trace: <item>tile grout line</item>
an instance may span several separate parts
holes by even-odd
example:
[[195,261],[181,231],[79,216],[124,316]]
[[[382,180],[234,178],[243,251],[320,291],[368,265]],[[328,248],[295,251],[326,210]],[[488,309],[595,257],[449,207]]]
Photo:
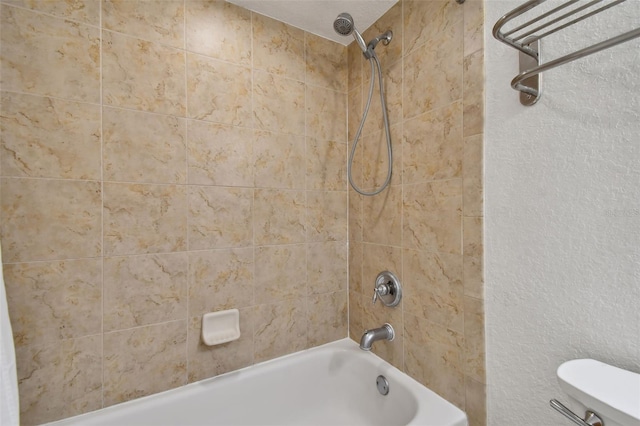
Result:
[[100,94],[99,98],[100,114],[100,176],[101,198],[101,276],[102,280],[101,309],[101,346],[102,344],[101,365],[102,378],[101,383],[101,408],[105,407],[105,333],[104,329],[105,307],[105,276],[104,272],[105,264],[104,224],[105,220],[104,166],[104,127],[103,112],[104,108],[103,89],[103,61],[104,63],[103,46],[104,42],[102,24],[102,0],[98,2],[99,8],[99,40],[100,44],[99,51],[99,64]]
[[251,166],[253,173],[252,204],[252,293],[252,306],[251,321],[252,325],[251,338],[252,349],[251,358],[251,365],[255,365],[256,351],[255,338],[257,313],[256,292],[256,209],[256,188],[255,165],[255,138],[256,130],[255,107],[255,74],[254,63],[255,51],[254,40],[255,36],[254,31],[254,13],[252,10],[249,15],[250,21],[250,44],[251,88],[251,126],[254,137],[252,147],[252,156],[253,162]]
[[303,103],[304,113],[304,136],[303,140],[304,146],[304,157],[305,165],[304,169],[305,207],[305,222],[304,226],[305,234],[305,286],[304,301],[306,337],[305,347],[308,348],[310,344],[309,340],[309,332],[311,328],[309,310],[309,304],[310,292],[308,271],[309,263],[309,255],[308,250],[310,244],[308,240],[309,214],[309,209],[308,180],[306,164],[308,157],[307,143],[308,137],[308,120],[307,116],[308,100],[307,69],[308,52],[307,49],[307,32],[303,31],[303,55],[304,71],[303,75],[304,83],[304,99]]
[[[346,293],[346,305],[347,309],[346,324],[346,338],[349,338],[351,332],[350,328],[351,318],[350,288],[349,271],[351,266],[350,257],[351,243],[350,232],[351,224],[350,226],[351,211],[350,206],[351,192],[349,189],[348,177],[344,183],[346,192],[346,225],[347,223],[346,230],[346,281],[345,285]],[[343,60],[346,65],[346,82],[345,86],[346,90],[345,115],[346,118],[345,123],[345,135],[346,149],[344,150],[346,163],[348,160],[348,155],[349,149],[348,145],[349,139],[349,98],[349,74],[350,68],[349,64],[348,47],[344,48]]]
[[[401,53],[400,57],[401,67],[401,74],[402,84],[400,89],[401,93],[401,106],[400,119],[401,133],[400,142],[401,146],[400,165],[400,181],[401,191],[400,214],[400,241],[401,249],[400,254],[402,279],[405,280],[405,248],[404,233],[404,199],[405,193],[403,168],[404,160],[404,148],[402,145],[404,138],[404,113],[405,77],[405,70],[404,66],[405,62],[404,47],[405,34],[404,11],[405,4],[403,0],[400,6],[400,23],[402,30],[402,36],[400,40],[401,48],[400,46]],[[403,301],[401,308],[402,334],[403,338],[402,343],[402,359],[401,370],[406,373],[405,360],[406,356],[407,338],[405,334],[405,310]]]
[[186,309],[186,330],[185,353],[185,384],[189,384],[189,372],[190,368],[189,357],[189,349],[190,327],[191,318],[190,313],[190,281],[189,279],[192,267],[189,254],[191,249],[189,240],[190,220],[190,215],[189,202],[190,198],[189,163],[189,128],[187,118],[189,114],[188,77],[187,44],[187,1],[183,0],[182,6],[183,8],[183,36],[184,58],[184,78],[185,120],[184,125],[185,178],[187,203],[186,214],[186,248],[187,270],[185,287]]
[[[461,352],[461,357],[463,365],[462,370],[462,402],[464,406],[463,410],[466,410],[467,400],[466,401],[467,391],[466,357],[467,339],[466,335],[467,329],[465,310],[464,290],[465,286],[464,271],[464,223],[465,201],[464,193],[465,167],[465,159],[464,110],[465,88],[465,64],[464,45],[465,39],[464,35],[465,21],[465,14],[463,8],[462,19],[462,44],[460,78],[461,85],[460,92],[460,100],[462,111],[459,118],[461,131],[462,145],[461,171],[460,175],[461,185],[461,207],[459,229],[460,227],[460,241],[459,239],[461,258],[463,267],[462,280],[462,334],[463,344]],[[458,7],[463,7],[466,5],[462,4]]]

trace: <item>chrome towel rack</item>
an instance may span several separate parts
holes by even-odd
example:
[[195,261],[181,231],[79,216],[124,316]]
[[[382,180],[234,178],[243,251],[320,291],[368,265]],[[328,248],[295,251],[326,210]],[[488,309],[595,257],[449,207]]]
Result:
[[498,40],[520,51],[520,73],[511,81],[511,88],[520,91],[520,103],[527,106],[535,104],[539,99],[541,94],[540,83],[540,74],[543,72],[633,39],[640,36],[640,27],[617,36],[565,55],[556,59],[541,64],[540,45],[540,40],[550,35],[620,4],[627,0],[567,0],[550,10],[544,12],[508,30],[503,29],[509,22],[530,11],[547,0],[530,0],[512,10],[497,21],[493,29],[493,36]]

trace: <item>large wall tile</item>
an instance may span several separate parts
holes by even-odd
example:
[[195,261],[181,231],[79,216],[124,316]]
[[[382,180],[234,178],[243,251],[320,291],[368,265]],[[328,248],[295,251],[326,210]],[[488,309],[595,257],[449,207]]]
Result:
[[253,242],[253,188],[237,188],[190,186],[188,191],[189,205],[189,250],[195,250],[217,248],[250,246]]
[[283,302],[265,305],[260,305],[255,308],[254,337],[254,361],[259,362],[302,350],[307,347],[307,340],[308,322],[304,299],[290,299]]
[[116,106],[180,116],[184,116],[186,103],[185,94],[185,55],[184,51],[168,47],[143,40],[126,36],[108,31],[103,31],[102,55],[103,59],[102,81],[103,103],[112,106]]
[[349,291],[349,301],[348,299],[349,307],[349,336],[353,341],[359,342],[366,329],[366,328],[363,324],[363,315],[364,309],[363,304],[364,300],[362,294],[358,292]]
[[483,257],[476,257],[464,256],[463,261],[464,265],[464,291],[465,295],[479,299],[484,299]]
[[187,253],[174,253],[172,254],[146,255],[123,257],[112,257],[104,259],[104,328],[105,332],[187,318]]
[[346,141],[347,127],[346,113],[347,109],[347,97],[345,93],[325,89],[307,85],[306,88],[306,124],[307,136],[323,140],[332,140],[340,142]]
[[464,135],[465,137],[482,133],[484,129],[484,50],[481,49],[465,57],[463,64],[464,118]]
[[483,384],[486,380],[485,365],[485,343],[484,320],[484,310],[483,301],[469,297],[464,297],[464,324],[465,338],[464,363],[465,375]]
[[261,71],[254,71],[253,82],[253,105],[254,127],[258,129],[301,135],[305,135],[305,117],[304,112],[305,100],[304,83]]
[[483,135],[479,134],[464,139],[463,174],[464,216],[483,216]]
[[306,203],[304,191],[261,189],[256,189],[254,197],[254,241],[255,245],[305,243],[307,226],[306,213]]
[[255,159],[254,163],[255,173],[255,187],[272,188],[305,189],[305,139],[297,135],[260,131],[256,131],[254,147]]
[[419,47],[426,43],[434,43],[434,39],[451,29],[461,27],[463,22],[464,8],[455,2],[444,0],[433,0],[429,1],[417,0],[405,0],[403,9],[404,21],[404,50],[406,55],[414,51]]
[[4,262],[22,262],[74,258],[95,257],[101,255],[102,250],[101,239],[101,191],[100,182],[5,178],[0,182],[0,200],[2,207],[2,218],[1,237],[4,250]]
[[390,186],[377,196],[364,197],[363,214],[363,241],[367,242],[397,246],[401,246],[402,236],[402,193],[403,191],[401,186]]
[[[388,168],[389,160],[388,147],[386,131],[381,130],[376,132],[362,137],[356,150],[360,151],[362,160],[362,180],[361,189],[371,192],[375,189],[379,189],[386,181],[389,172]],[[392,152],[392,162],[391,185],[400,185],[403,180],[403,141],[402,137],[403,131],[403,126],[399,124],[390,127],[390,133]]]
[[239,310],[240,339],[220,345],[208,346],[203,343],[201,338],[202,328],[202,317],[192,317],[189,324],[187,355],[188,359],[188,382],[193,382],[205,379],[242,368],[253,364],[253,308],[243,308]]
[[254,140],[254,131],[249,129],[199,121],[188,120],[188,183],[204,185],[241,186],[249,187],[253,186],[254,180],[253,158]]
[[[385,94],[385,102],[389,122],[391,126],[401,123],[403,118],[403,61],[397,61],[394,63],[385,63],[382,69]],[[363,134],[367,135],[384,130],[384,120],[379,92],[379,78],[376,70],[374,85],[374,91],[371,104],[363,130]],[[365,65],[363,72],[363,102],[367,102],[371,78],[370,65]],[[355,121],[360,121],[359,115]]]
[[197,0],[190,0],[185,2],[186,8],[186,44],[187,50],[234,63],[246,65],[251,65],[251,11],[223,1]]
[[[443,33],[426,44],[418,48],[405,58],[404,71],[403,112],[405,120],[406,119],[449,104],[462,97],[462,72],[463,54],[462,31],[456,27],[462,26],[460,25],[450,27]],[[416,87],[421,87],[423,90],[412,90]]]
[[344,241],[332,242],[314,243],[308,245],[307,264],[307,268],[308,294],[319,294],[339,291],[347,289],[347,267],[348,247]]
[[189,317],[200,316],[206,313],[227,309],[247,307],[253,305],[254,293],[254,248],[244,248],[240,249],[227,249],[193,252],[189,252]]
[[348,137],[349,147],[353,143],[363,115],[363,91],[361,83],[354,88],[350,86],[350,90],[347,95],[348,119]]
[[108,406],[173,388],[186,384],[186,360],[185,351],[187,322],[183,320],[104,334],[104,405]]
[[364,243],[362,250],[363,255],[362,266],[362,285],[361,292],[371,299],[373,295],[373,290],[376,279],[379,273],[386,270],[394,273],[402,282],[403,278],[402,261],[402,250],[398,247],[392,247],[383,245]]
[[296,245],[257,247],[255,253],[255,304],[262,304],[278,302],[286,299],[303,297],[307,294],[306,263],[307,251],[304,244]]
[[348,227],[348,241],[353,242],[363,242],[363,202],[364,196],[357,193],[350,186],[348,193],[349,205],[348,216],[349,220]]
[[342,45],[309,33],[305,33],[305,46],[306,68],[305,80],[307,84],[311,84],[343,92],[347,92],[347,73],[348,69],[346,60],[347,48]]
[[483,217],[463,217],[463,252],[464,256],[483,257]]
[[463,139],[462,128],[462,102],[456,102],[445,107],[434,110],[406,121],[404,125],[403,144],[403,159],[402,170],[404,183],[409,184],[441,179],[457,178],[462,176]]
[[309,298],[308,307],[308,322],[309,326],[308,335],[308,346],[311,347],[320,345],[341,339],[347,336],[347,291],[340,291],[332,293],[314,295]]
[[173,47],[184,48],[184,0],[165,0],[159,1],[137,0],[104,0],[102,4],[102,24],[104,28],[152,41],[169,45]]
[[0,64],[1,85],[3,90],[23,92],[96,103],[100,102],[100,30],[96,28],[8,6],[2,4],[0,30],[2,50],[1,54],[2,60]]
[[53,15],[58,17],[80,22],[95,26],[99,26],[100,16],[100,0],[73,0],[53,1],[31,0],[3,0],[4,3],[18,6]]
[[348,72],[347,74],[348,90],[351,91],[357,88],[362,88],[362,74],[364,65],[369,63],[364,57],[362,51],[356,42],[351,42],[347,47],[347,62]]
[[96,180],[100,178],[100,108],[96,105],[66,101],[58,99],[5,92],[1,92],[2,114],[0,118],[0,125],[2,145],[2,174],[6,176],[27,177],[40,177]]
[[460,179],[454,179],[443,181],[436,181],[423,184],[405,185],[403,197],[403,243],[405,247],[433,251],[458,254],[462,254],[462,183]]
[[404,250],[403,255],[404,308],[407,313],[424,318],[432,322],[462,333],[466,331],[464,326],[463,277],[463,265],[462,256],[457,254],[434,253],[412,250]]
[[38,344],[48,343],[100,333],[102,329],[102,264],[99,258],[50,262],[7,264],[3,267],[10,316],[12,320],[14,340],[16,347]]
[[487,426],[486,394],[486,385],[485,385],[465,376],[465,394],[466,398],[465,405],[465,409],[469,422],[469,426]]
[[252,16],[253,42],[253,67],[274,74],[282,75],[300,81],[304,81],[305,75],[305,64],[304,31],[263,15],[255,13]]
[[187,223],[187,199],[185,187],[170,185],[156,185],[104,183],[104,233],[105,255],[114,255],[154,253],[182,251],[186,249]]
[[197,119],[241,126],[251,126],[252,79],[251,69],[243,66],[232,64],[203,56],[192,54],[187,54],[187,82],[188,116]]
[[20,396],[20,419],[22,424],[32,425],[77,415],[102,408],[102,335],[96,335],[46,344],[16,348],[17,372]]
[[348,89],[350,91],[362,86],[362,77],[363,65],[369,62],[364,59],[362,51],[356,43],[352,42],[347,47],[347,63],[348,71],[347,75]]
[[323,141],[313,138],[307,138],[306,143],[306,147],[307,157],[306,161],[307,165],[306,171],[307,177],[306,188],[312,190],[345,190],[347,187],[347,168],[345,159],[347,147],[344,143],[331,141]]
[[464,52],[465,56],[475,52],[483,48],[484,46],[484,0],[471,0],[464,6]]
[[464,295],[478,299],[484,299],[483,268],[483,217],[463,217],[463,252],[464,256],[463,260],[464,270]]
[[363,282],[363,246],[362,242],[353,242],[349,241],[349,269],[348,273],[349,285],[348,283],[349,293],[354,292],[361,293],[364,291]]
[[464,339],[462,335],[456,332],[411,315],[405,313],[404,318],[405,346],[405,371],[414,378],[458,407],[464,408],[465,397],[463,355],[464,347]]
[[104,179],[108,181],[120,181],[152,183],[170,183],[181,184],[186,183],[186,124],[184,119],[162,115],[105,107],[103,111],[103,157]]
[[347,195],[346,191],[336,191],[314,192],[308,191],[307,196],[307,242],[334,241],[345,241],[347,237],[347,227],[348,223],[347,218]]

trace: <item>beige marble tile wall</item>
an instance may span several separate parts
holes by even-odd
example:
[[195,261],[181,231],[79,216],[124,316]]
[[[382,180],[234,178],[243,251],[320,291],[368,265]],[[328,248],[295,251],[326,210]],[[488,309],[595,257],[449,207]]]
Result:
[[[483,35],[483,0],[467,0],[462,6],[452,0],[402,0],[364,34],[366,41],[389,29],[393,30],[394,38],[390,45],[376,47],[384,70],[394,155],[392,186],[376,197],[363,197],[350,190],[349,209],[350,267],[349,272],[350,336],[358,341],[364,329],[391,323],[398,334],[394,342],[376,342],[373,347],[375,352],[467,412],[472,426],[485,424],[485,391],[482,259]],[[371,189],[380,185],[386,177],[387,161],[379,99],[375,98],[354,163],[354,177],[361,187]],[[353,140],[362,112],[370,79],[369,65],[354,44],[348,48],[349,73],[348,78],[349,140]],[[404,284],[404,300],[398,308],[370,304],[376,275],[386,269],[395,272]]]
[[[220,1],[1,0],[1,143],[0,156],[1,236],[5,276],[17,354],[22,423],[34,424],[71,416],[181,385],[347,336],[347,186],[346,181],[347,123],[347,61],[344,47]],[[242,337],[238,341],[210,348],[199,343],[201,314],[228,308],[240,308]]]

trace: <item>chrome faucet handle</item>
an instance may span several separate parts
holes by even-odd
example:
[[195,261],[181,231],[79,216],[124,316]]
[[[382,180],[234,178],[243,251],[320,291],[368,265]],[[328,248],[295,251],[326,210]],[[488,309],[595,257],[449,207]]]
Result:
[[393,307],[398,305],[402,295],[401,284],[397,277],[392,272],[384,271],[377,276],[374,286],[374,293],[372,301],[374,305],[379,298],[383,304],[388,307]]
[[374,288],[373,303],[374,305],[379,297],[380,296],[384,296],[390,293],[390,286],[391,282],[387,282],[389,283],[376,283],[375,287]]

